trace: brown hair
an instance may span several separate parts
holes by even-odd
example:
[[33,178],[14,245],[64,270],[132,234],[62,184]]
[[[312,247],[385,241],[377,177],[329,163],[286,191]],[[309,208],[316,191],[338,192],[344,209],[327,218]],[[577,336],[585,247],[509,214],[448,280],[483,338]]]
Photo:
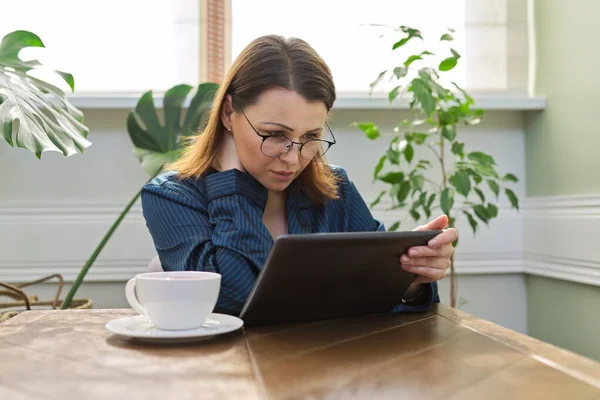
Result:
[[[308,101],[323,101],[328,111],[332,108],[335,98],[335,87],[329,67],[309,44],[299,38],[286,38],[275,35],[266,35],[253,40],[241,53],[234,62],[222,82],[214,98],[214,106],[210,113],[206,127],[202,133],[193,137],[191,142],[185,147],[182,156],[167,169],[176,170],[181,178],[197,178],[203,175],[211,166],[216,156],[225,129],[221,120],[221,111],[226,95],[230,94],[235,100],[233,106],[237,111],[255,103],[263,92],[269,89],[278,87],[295,91]],[[337,181],[325,158],[312,161],[294,182],[307,197],[317,204],[323,204],[326,200],[337,198]]]

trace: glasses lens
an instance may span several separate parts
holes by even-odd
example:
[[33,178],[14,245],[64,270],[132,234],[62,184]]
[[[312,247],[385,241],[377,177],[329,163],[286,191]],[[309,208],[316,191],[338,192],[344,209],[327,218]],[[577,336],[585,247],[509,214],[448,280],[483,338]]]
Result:
[[292,145],[292,141],[286,137],[280,136],[274,136],[267,138],[263,141],[261,149],[264,155],[268,157],[276,158],[286,153]]
[[306,160],[312,160],[320,158],[326,153],[330,146],[331,143],[320,140],[310,140],[303,145],[301,149],[301,157]]

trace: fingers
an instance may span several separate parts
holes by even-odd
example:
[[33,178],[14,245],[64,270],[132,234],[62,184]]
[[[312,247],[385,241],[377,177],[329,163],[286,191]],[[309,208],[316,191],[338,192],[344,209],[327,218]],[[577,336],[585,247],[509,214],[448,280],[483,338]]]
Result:
[[448,217],[444,214],[443,214],[436,218],[432,221],[424,225],[422,225],[414,229],[415,231],[436,230],[441,230],[445,229],[448,224]]
[[420,266],[424,267],[442,269],[448,269],[451,263],[450,259],[445,257],[430,257],[426,258],[422,258],[410,259],[406,262],[404,258],[401,261],[402,268],[403,267],[407,266],[412,267]]
[[448,269],[444,268],[435,268],[423,266],[418,266],[402,265],[402,268],[409,272],[413,273],[422,278],[416,281],[423,283],[437,281],[443,279],[447,274]]
[[454,247],[450,243],[445,245],[434,249],[426,246],[419,246],[411,248],[408,251],[403,257],[405,257],[400,261],[411,259],[429,257],[440,257],[449,258],[453,255],[455,251]]
[[458,236],[458,231],[454,228],[450,228],[445,230],[441,233],[432,239],[428,243],[429,247],[433,248],[437,248],[445,245],[450,244],[457,240]]

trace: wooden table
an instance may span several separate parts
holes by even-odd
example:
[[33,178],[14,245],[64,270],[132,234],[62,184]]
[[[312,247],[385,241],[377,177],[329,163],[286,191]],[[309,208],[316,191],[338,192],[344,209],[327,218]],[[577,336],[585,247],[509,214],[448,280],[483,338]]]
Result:
[[147,344],[114,336],[103,327],[108,320],[132,314],[130,310],[34,311],[23,313],[0,325],[0,400],[41,399],[262,399],[347,399],[539,399],[600,400],[600,364],[445,306],[437,305],[429,313],[357,317],[317,323],[245,329],[196,344],[176,345]]

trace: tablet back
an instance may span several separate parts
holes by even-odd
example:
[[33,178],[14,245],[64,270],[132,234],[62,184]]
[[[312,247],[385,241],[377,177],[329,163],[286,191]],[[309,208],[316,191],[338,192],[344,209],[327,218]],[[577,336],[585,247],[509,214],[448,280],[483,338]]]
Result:
[[263,325],[320,320],[347,316],[389,312],[398,303],[415,276],[401,268],[399,259],[410,247],[424,245],[441,231],[408,231],[397,232],[324,233],[280,236],[276,240],[274,246],[240,315],[246,326]]

